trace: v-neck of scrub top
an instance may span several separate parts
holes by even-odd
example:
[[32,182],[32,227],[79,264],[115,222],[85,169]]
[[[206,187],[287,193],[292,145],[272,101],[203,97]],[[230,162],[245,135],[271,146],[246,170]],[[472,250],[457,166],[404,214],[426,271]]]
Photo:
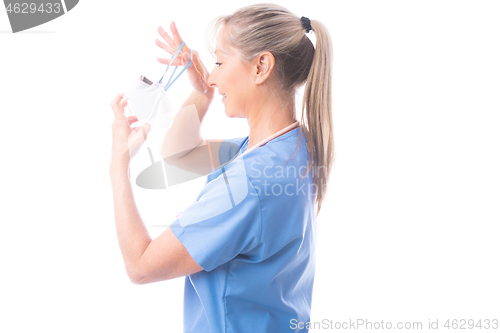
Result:
[[[254,149],[257,149],[271,142],[273,142],[283,140],[292,135],[296,133],[297,133],[300,128],[300,124],[296,127],[272,139],[265,142],[259,146]],[[247,148],[248,148],[249,136],[247,136],[244,141],[240,149],[240,153],[241,155],[246,152]]]

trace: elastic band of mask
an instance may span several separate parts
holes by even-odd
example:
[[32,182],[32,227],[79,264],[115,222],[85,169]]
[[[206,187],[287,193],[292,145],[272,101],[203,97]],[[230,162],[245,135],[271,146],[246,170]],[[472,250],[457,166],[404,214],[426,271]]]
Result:
[[[190,60],[188,63],[176,77],[174,78],[172,82],[172,79],[178,67],[175,67],[175,68],[169,80],[165,86],[164,90],[166,91],[180,76],[187,68],[191,65],[193,57],[192,56],[192,51],[191,49],[190,56]],[[163,78],[168,71],[171,65],[177,56],[184,45],[184,41],[182,41],[182,42],[175,53],[171,61],[162,77],[159,82],[160,83],[162,82]]]

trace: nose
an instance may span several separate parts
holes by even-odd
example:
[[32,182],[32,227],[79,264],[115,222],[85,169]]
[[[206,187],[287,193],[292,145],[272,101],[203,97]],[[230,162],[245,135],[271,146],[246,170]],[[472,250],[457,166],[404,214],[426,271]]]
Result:
[[216,87],[216,85],[214,71],[212,71],[209,75],[207,79],[207,84],[211,87]]

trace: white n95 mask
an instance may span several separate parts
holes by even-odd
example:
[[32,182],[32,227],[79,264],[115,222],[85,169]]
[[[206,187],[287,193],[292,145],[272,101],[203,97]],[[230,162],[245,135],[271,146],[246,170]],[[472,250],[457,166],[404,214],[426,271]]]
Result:
[[177,76],[173,78],[178,67],[175,68],[169,80],[166,84],[162,84],[163,78],[168,71],[172,63],[179,53],[185,42],[182,41],[165,72],[159,81],[154,82],[142,76],[132,89],[123,96],[128,99],[128,105],[132,114],[136,116],[141,125],[147,123],[153,126],[161,127],[167,129],[171,126],[172,120],[172,116],[170,106],[167,97],[167,90],[192,63],[192,49],[189,63],[185,66]]

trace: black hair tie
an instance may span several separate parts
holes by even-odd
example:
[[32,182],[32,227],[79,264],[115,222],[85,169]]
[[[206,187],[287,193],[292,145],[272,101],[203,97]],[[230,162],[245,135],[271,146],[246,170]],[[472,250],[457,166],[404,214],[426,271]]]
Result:
[[306,32],[307,33],[312,30],[311,23],[310,24],[310,19],[306,17],[302,16],[301,19],[302,25]]

